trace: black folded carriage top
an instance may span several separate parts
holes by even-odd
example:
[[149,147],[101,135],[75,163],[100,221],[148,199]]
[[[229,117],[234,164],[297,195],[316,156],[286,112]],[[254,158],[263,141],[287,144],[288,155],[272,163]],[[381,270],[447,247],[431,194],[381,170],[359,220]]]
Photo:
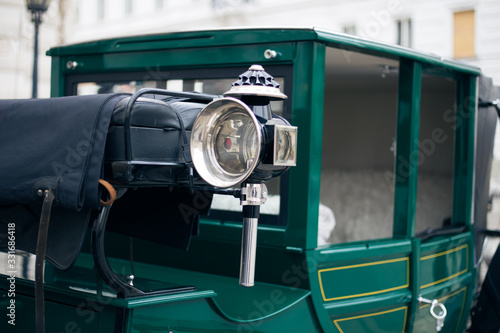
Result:
[[[184,103],[182,99],[160,96],[162,100],[146,98],[139,99],[129,113],[125,112],[131,95],[125,94],[78,96],[44,99],[16,100],[1,100],[0,106],[0,249],[6,249],[8,242],[7,225],[15,224],[16,236],[16,248],[35,253],[40,214],[44,192],[49,189],[56,195],[50,220],[46,259],[59,268],[66,269],[73,264],[80,251],[92,212],[100,209],[101,190],[99,180],[107,177],[110,182],[115,181],[112,171],[105,174],[105,165],[125,163],[127,158],[144,161],[186,163],[180,149],[183,134],[190,131],[194,120],[203,107],[203,103]],[[184,248],[188,246],[194,223],[179,223],[180,229],[173,225],[174,232],[164,233],[166,226],[165,220],[175,217],[176,213],[171,214],[157,200],[149,200],[157,205],[148,208],[147,217],[153,228],[151,234],[138,234],[145,238]],[[143,200],[144,195],[125,194],[121,209],[114,208],[110,217],[111,230],[132,234],[133,225],[138,223],[132,219],[142,216],[136,212],[142,203],[138,201],[135,210],[127,200]],[[159,194],[178,207],[181,197],[190,195],[188,191],[169,196],[169,188],[156,189],[146,188],[144,194],[158,198]],[[129,216],[121,231],[113,222],[113,212],[116,210],[116,219]],[[124,130],[129,131],[131,140],[130,145],[133,156],[128,157]],[[181,133],[182,128],[186,129],[185,133]]]

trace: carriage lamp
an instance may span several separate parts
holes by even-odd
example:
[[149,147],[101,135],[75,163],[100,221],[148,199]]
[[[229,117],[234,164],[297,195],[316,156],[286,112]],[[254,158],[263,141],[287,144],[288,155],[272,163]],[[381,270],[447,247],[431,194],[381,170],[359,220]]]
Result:
[[258,221],[261,204],[265,203],[267,196],[267,188],[263,182],[279,175],[296,164],[297,136],[297,128],[289,124],[284,118],[273,115],[270,106],[270,100],[282,100],[287,98],[279,89],[279,84],[259,65],[253,65],[234,82],[231,88],[223,97],[208,104],[198,115],[192,130],[190,144],[191,154],[194,166],[199,175],[208,183],[216,187],[230,187],[241,184],[241,192],[240,203],[243,207],[243,223],[240,268],[240,285],[247,287],[253,286],[254,282]]
[[265,181],[277,176],[296,164],[297,128],[289,124],[283,117],[273,116],[270,107],[270,101],[288,98],[279,91],[279,84],[258,65],[253,65],[248,71],[242,74],[229,91],[225,93],[223,98],[217,99],[206,106],[198,115],[193,126],[190,143],[191,154],[194,166],[199,175],[208,183],[213,186],[226,188],[237,185],[244,181],[256,183]]
[[[175,92],[152,88],[142,89],[129,98],[123,112],[123,118],[116,117],[114,125],[118,129],[108,134],[105,171],[110,173],[109,181],[125,187],[179,185],[188,186],[192,194],[197,187],[213,193],[230,194],[239,198],[243,209],[243,219],[240,284],[244,286],[253,286],[254,275],[257,229],[260,207],[266,200],[268,193],[264,182],[280,175],[296,164],[297,148],[297,128],[283,118],[272,113],[270,102],[287,98],[279,89],[279,84],[259,65],[253,65],[234,82],[231,88],[223,97],[197,93]],[[157,113],[175,117],[179,125],[164,127],[162,131],[147,131],[148,135],[135,133],[132,141],[131,126],[144,126],[144,122],[155,117],[144,117],[149,112],[155,112],[158,105],[173,112]],[[165,100],[157,100],[153,102],[151,98],[142,98],[143,95],[168,96]],[[156,150],[158,142],[167,143],[169,149]],[[132,110],[140,115],[131,121]],[[155,134],[162,140],[151,140]],[[187,133],[192,123],[190,138]]]

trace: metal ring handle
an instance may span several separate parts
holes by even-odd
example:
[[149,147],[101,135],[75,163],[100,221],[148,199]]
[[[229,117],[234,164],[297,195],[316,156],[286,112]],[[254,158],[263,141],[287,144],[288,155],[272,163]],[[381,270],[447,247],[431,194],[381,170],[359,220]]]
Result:
[[[446,307],[443,304],[436,300],[433,300],[431,304],[430,313],[435,319],[440,320],[444,319],[446,317],[447,313]],[[438,307],[442,310],[441,311],[439,314],[435,311],[437,306]]]

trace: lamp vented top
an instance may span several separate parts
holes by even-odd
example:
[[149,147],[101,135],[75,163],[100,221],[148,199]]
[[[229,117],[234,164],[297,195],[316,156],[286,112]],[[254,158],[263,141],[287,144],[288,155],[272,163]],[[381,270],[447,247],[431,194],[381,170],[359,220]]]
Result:
[[238,80],[232,83],[232,88],[224,94],[224,96],[240,98],[246,96],[251,96],[266,97],[270,100],[283,100],[288,97],[280,91],[280,84],[276,82],[272,76],[266,72],[262,66],[258,65],[252,65],[247,71],[238,76]]

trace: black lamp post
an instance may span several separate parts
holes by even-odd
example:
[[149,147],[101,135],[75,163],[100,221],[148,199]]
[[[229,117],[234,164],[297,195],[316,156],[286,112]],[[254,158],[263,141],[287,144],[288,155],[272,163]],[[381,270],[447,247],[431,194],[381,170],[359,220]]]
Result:
[[27,9],[31,12],[32,17],[32,21],[34,24],[35,29],[34,38],[34,52],[33,73],[32,96],[33,98],[37,98],[37,92],[38,70],[38,38],[39,26],[42,21],[42,17],[43,13],[47,11],[50,1],[51,0],[26,0]]

